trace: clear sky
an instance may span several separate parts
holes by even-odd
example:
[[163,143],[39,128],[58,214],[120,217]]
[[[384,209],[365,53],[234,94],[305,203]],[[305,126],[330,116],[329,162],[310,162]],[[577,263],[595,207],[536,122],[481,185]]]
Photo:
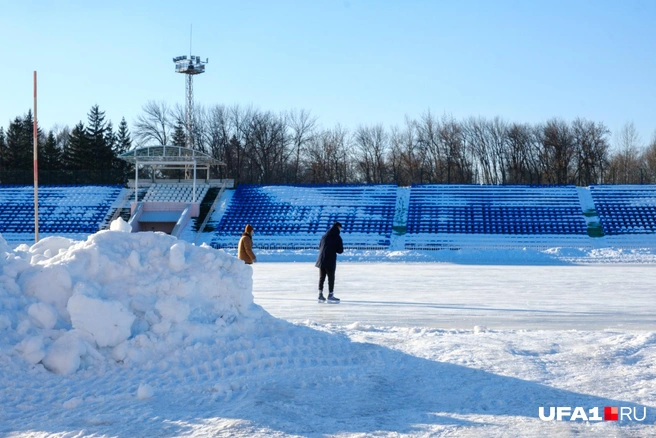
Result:
[[429,109],[436,115],[449,114],[460,120],[470,116],[499,117],[511,122],[539,123],[555,117],[570,121],[577,116],[604,123],[615,133],[632,121],[646,144],[656,130],[656,0],[515,0],[425,0],[232,0],[115,0],[102,2],[85,0],[2,0],[0,11],[0,42],[3,59],[0,74],[0,126],[8,127],[10,120],[33,107],[32,72],[38,70],[39,91],[38,114],[40,125],[47,130],[56,124],[72,126],[85,118],[91,106],[97,103],[116,127],[123,116],[131,125],[149,100],[185,105],[185,75],[175,73],[172,57],[190,53],[190,26],[193,26],[192,54],[210,59],[206,72],[194,79],[195,101],[201,105],[236,104],[277,112],[296,108],[310,110],[324,128],[338,123],[348,128],[379,123],[387,127],[404,124],[405,117],[418,118]]

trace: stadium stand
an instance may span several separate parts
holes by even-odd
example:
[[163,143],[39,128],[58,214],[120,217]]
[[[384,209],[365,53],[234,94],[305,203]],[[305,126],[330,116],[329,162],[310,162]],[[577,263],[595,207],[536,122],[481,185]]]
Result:
[[[587,236],[587,227],[575,186],[542,187],[526,186],[446,185],[413,185],[411,190],[407,223],[405,247],[409,249],[430,249],[445,246],[453,246],[459,240],[465,244],[481,240],[481,235],[492,246],[514,242],[541,246],[542,239],[536,239],[532,236]],[[514,240],[506,237],[520,237]],[[455,235],[463,236],[458,240]],[[574,240],[585,241],[579,238]]]
[[609,236],[631,234],[651,234],[656,233],[656,185],[599,185],[590,187],[592,196],[604,233]]
[[[86,235],[97,232],[106,218],[114,201],[122,190],[122,185],[111,185],[101,186],[45,186],[39,187],[39,235]],[[34,233],[34,186],[23,186],[1,185],[0,190],[0,232],[7,241],[15,240],[12,235]]]
[[[150,186],[143,200],[145,202],[172,202],[191,203],[193,200],[193,192],[191,184],[162,184],[158,183]],[[209,188],[209,184],[196,184],[196,202],[202,201]]]
[[[263,249],[315,249],[321,236],[335,220],[342,222],[345,247],[356,249],[376,249],[519,248],[523,247],[542,248],[566,247],[587,248],[607,246],[621,248],[656,248],[656,185],[609,186],[601,185],[582,188],[571,186],[490,186],[468,185],[418,185],[400,188],[394,185],[242,185],[220,197],[214,192],[210,210],[218,209],[215,216],[211,212],[201,221],[209,227],[203,233],[193,221],[180,226],[180,237],[192,242],[207,243],[217,248],[235,248],[246,222],[256,227],[255,247]],[[134,190],[120,186],[70,186],[43,186],[39,187],[40,237],[55,236],[83,239],[99,230],[108,228],[111,220],[121,216],[127,221],[130,217],[130,206],[134,198]],[[9,242],[31,243],[34,237],[33,186],[0,185],[0,234]],[[138,199],[146,202],[187,204],[191,202],[191,185],[154,182],[139,188]],[[197,184],[197,202],[209,196],[211,184]],[[597,236],[590,234],[591,223],[601,230]]]
[[228,208],[221,219],[211,243],[215,248],[235,248],[245,225],[249,223],[255,227],[257,233],[253,243],[255,248],[291,249],[316,248],[320,237],[336,220],[342,223],[345,248],[387,248],[390,244],[397,189],[396,185],[307,185],[275,186],[239,185]]

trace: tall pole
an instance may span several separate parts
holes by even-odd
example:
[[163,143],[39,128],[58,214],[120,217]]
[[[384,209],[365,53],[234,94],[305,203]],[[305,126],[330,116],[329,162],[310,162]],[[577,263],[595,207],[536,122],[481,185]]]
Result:
[[[192,149],[193,147],[193,142],[192,138],[193,132],[193,75],[187,73],[187,78],[186,89],[187,93],[186,112],[187,137],[186,142],[186,147]],[[192,46],[193,24],[190,24],[190,52],[189,54],[191,62],[193,63],[192,50]]]
[[187,73],[186,90],[187,97],[186,108],[186,115],[185,113],[187,134],[186,145],[187,148],[193,149],[193,119],[194,115],[193,100],[193,75]]
[[39,228],[38,205],[38,142],[37,119],[37,72],[34,70],[34,108],[33,131],[33,155],[34,187],[34,211],[35,233],[35,243],[38,243],[39,239]]

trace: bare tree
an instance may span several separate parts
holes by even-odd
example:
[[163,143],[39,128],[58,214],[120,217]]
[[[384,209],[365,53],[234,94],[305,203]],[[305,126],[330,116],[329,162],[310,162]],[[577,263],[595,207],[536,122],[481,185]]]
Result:
[[229,121],[227,109],[222,105],[217,105],[212,107],[207,111],[204,136],[208,147],[208,153],[213,157],[219,160],[223,160],[226,147],[230,139],[231,135],[229,127]]
[[608,136],[610,132],[603,123],[597,123],[578,118],[572,124],[572,130],[575,142],[576,153],[575,160],[575,177],[578,185],[584,185],[597,184],[602,182],[604,174],[608,166],[608,157],[609,145]]
[[575,151],[575,145],[574,136],[570,127],[565,121],[555,118],[548,121],[542,128],[542,151],[541,155],[546,181],[552,184],[566,184],[573,181],[571,169],[574,161]]
[[246,138],[252,117],[255,111],[252,107],[241,108],[238,104],[228,108],[228,115],[230,123],[232,135],[229,144],[226,157],[229,171],[236,183],[245,182],[249,182],[248,177],[249,160],[246,150]]
[[615,152],[612,154],[610,162],[610,178],[612,183],[627,184],[633,184],[640,183],[640,156],[643,148],[641,139],[633,122],[627,122],[617,135],[615,143]]
[[165,145],[169,144],[170,133],[173,128],[172,112],[166,103],[162,102],[148,101],[142,108],[143,114],[138,116],[137,120],[134,124],[133,134],[136,144],[142,146],[148,143],[153,142],[160,145]]
[[316,130],[317,118],[312,116],[309,111],[301,109],[302,110],[292,110],[287,113],[287,124],[292,133],[289,134],[293,155],[294,153],[293,166],[293,172],[292,181],[297,184],[299,181],[301,158],[308,144],[316,134]]
[[340,183],[355,182],[351,166],[352,160],[348,152],[348,131],[337,124],[335,128],[328,130],[321,131],[310,140],[307,149],[307,161],[306,165],[307,173],[306,181],[314,183]]
[[381,124],[369,127],[363,126],[358,127],[354,135],[354,141],[356,148],[355,158],[357,167],[363,181],[367,183],[382,183],[386,182],[386,171],[385,158],[387,154],[388,146],[388,136]]
[[428,183],[434,183],[445,182],[446,158],[446,153],[440,140],[439,129],[439,122],[428,110],[416,124],[416,128],[417,142],[422,151],[422,155],[426,157],[426,178]]
[[[203,132],[204,142],[207,146],[207,151],[209,155],[227,165],[233,166],[231,153],[229,155],[231,137],[229,113],[225,106],[221,105],[217,105],[212,107],[207,111],[204,125],[206,130]],[[218,175],[223,178],[228,177],[226,166],[219,166]]]
[[514,184],[534,184],[540,182],[540,175],[535,158],[537,149],[535,139],[535,132],[534,128],[527,124],[512,124],[508,127],[507,134],[508,145],[507,166],[507,182]]
[[[322,129],[308,110],[292,110],[279,115],[247,107],[217,105],[206,109],[198,106],[195,114],[191,144],[194,148],[208,153],[226,164],[219,172],[219,176],[233,178],[237,184],[244,182],[265,183],[338,182],[395,183],[403,185],[418,183],[446,183],[529,184],[540,183],[563,184],[627,183],[656,182],[656,134],[648,148],[643,147],[634,125],[630,122],[617,134],[611,154],[609,132],[604,124],[579,118],[570,123],[555,118],[539,124],[508,123],[498,117],[490,119],[472,117],[461,122],[448,115],[436,118],[429,110],[417,119],[406,119],[404,127],[388,129],[379,124],[359,127],[352,134],[338,125],[331,129]],[[184,109],[178,105],[172,109],[162,102],[148,101],[133,127],[134,145],[157,144],[187,144]],[[68,131],[59,139],[56,128],[54,132],[58,145],[67,146]]]
[[643,154],[642,161],[645,170],[644,173],[645,182],[653,184],[656,183],[656,131],[653,136],[650,144],[645,150]]
[[255,112],[252,117],[244,133],[246,150],[250,161],[249,172],[249,179],[253,182],[264,184],[277,183],[283,182],[285,165],[286,151],[288,143],[284,118],[276,116],[270,112]]
[[438,137],[446,156],[446,182],[450,183],[454,182],[459,183],[468,183],[472,182],[473,174],[473,163],[467,151],[463,128],[452,116],[444,115],[438,126]]
[[475,170],[479,177],[479,182],[487,184],[498,184],[502,182],[500,177],[498,165],[496,158],[495,149],[494,126],[489,122],[483,118],[475,118],[471,117],[464,125],[464,131],[465,139],[476,163]]
[[406,118],[406,124],[404,129],[393,128],[390,135],[390,150],[388,156],[388,161],[393,181],[400,185],[410,185],[413,183],[423,183],[424,157],[416,138],[416,122]]

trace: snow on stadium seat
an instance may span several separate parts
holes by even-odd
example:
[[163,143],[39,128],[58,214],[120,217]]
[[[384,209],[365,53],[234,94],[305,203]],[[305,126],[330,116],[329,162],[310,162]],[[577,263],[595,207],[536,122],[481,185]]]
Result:
[[386,247],[391,234],[396,196],[396,185],[308,185],[274,186],[240,185],[235,192],[230,205],[218,226],[211,244],[216,247],[235,247],[246,223],[253,225],[257,231],[255,246],[285,248],[315,248],[321,235],[336,221],[343,223],[343,231],[346,245],[371,248]]
[[444,233],[449,234],[529,235],[538,234],[550,235],[587,234],[587,228],[580,207],[575,186],[560,187],[536,188],[525,186],[434,185],[414,185],[411,189],[406,242],[408,247],[416,247],[422,239],[419,235]]

